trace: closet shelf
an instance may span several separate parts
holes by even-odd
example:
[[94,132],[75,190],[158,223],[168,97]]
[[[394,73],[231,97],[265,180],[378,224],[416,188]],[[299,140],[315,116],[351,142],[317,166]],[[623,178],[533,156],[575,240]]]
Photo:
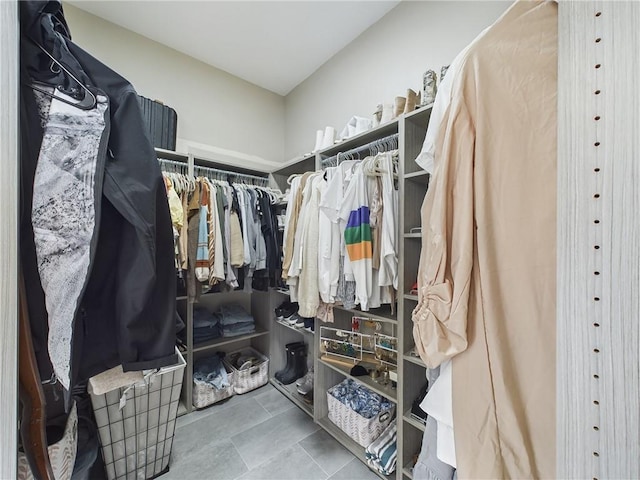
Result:
[[279,382],[275,379],[271,377],[270,382],[276,389],[287,397],[291,401],[302,410],[306,413],[313,418],[313,405],[308,404],[302,400],[302,396],[297,392],[295,382],[290,385],[284,385]]
[[323,357],[319,359],[319,363],[337,372],[362,384],[371,390],[385,397],[391,401],[397,404],[397,391],[387,386],[380,385],[368,376],[352,376],[350,373],[351,368],[327,360]]
[[341,152],[367,144],[380,138],[398,133],[398,120],[397,118],[377,127],[352,137],[319,151],[319,154],[321,158],[333,156]]
[[404,177],[406,180],[410,180],[419,183],[428,183],[429,177],[429,173],[423,170],[422,170],[414,172],[406,173],[405,172]]
[[208,350],[225,345],[236,343],[240,341],[262,336],[271,333],[267,330],[261,329],[257,329],[255,332],[244,335],[241,335],[233,337],[223,337],[212,340],[194,345],[192,350],[194,353]]
[[274,319],[274,323],[276,323],[282,326],[305,335],[312,337],[314,336],[314,332],[309,331],[304,328],[297,328],[286,323],[286,322]]
[[363,317],[367,317],[377,321],[386,322],[394,324],[397,324],[397,313],[392,315],[391,312],[391,308],[388,306],[381,307],[377,309],[370,311],[362,311],[358,309],[351,309],[336,305],[334,308],[343,311],[353,314],[355,316]]
[[412,112],[405,114],[404,117],[405,119],[410,120],[414,117],[419,116],[423,114],[432,109],[434,104],[432,103],[421,107],[417,109]]
[[412,480],[413,480],[413,476],[410,464],[408,464],[402,468],[402,472],[404,476]]
[[418,299],[418,295],[408,294],[404,294],[403,297],[408,300],[416,301],[417,303]]
[[410,410],[409,410],[405,412],[403,416],[403,420],[407,423],[420,430],[423,432],[425,431],[425,425],[411,416],[411,414]]
[[[317,423],[348,450],[368,467],[367,460],[365,454],[365,449],[347,435],[339,428],[328,419],[328,417],[323,417],[318,420]],[[383,480],[390,480],[395,477],[395,472],[388,476],[386,476],[375,470],[371,469],[370,470]]]
[[424,368],[427,368],[426,364],[423,362],[421,358],[410,354],[409,352],[408,352],[403,355],[404,360],[415,364],[420,366]]
[[404,233],[403,236],[405,238],[422,238],[422,233]]
[[188,297],[186,296],[177,296],[176,299],[178,301],[187,300]]

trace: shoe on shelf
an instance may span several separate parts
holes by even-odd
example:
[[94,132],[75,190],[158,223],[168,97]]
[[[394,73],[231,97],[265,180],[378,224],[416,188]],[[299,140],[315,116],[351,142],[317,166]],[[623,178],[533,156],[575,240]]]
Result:
[[312,318],[304,318],[304,329],[310,332],[314,332],[314,330],[315,318],[311,317]]
[[275,310],[275,314],[277,319],[281,321],[287,320],[297,313],[298,309],[298,303],[293,303],[288,300],[286,300],[279,306]]
[[286,357],[286,363],[285,367],[281,370],[277,371],[274,375],[276,379],[282,383],[281,379],[283,376],[288,377],[290,376],[295,367],[294,360],[294,356],[290,355],[290,353],[293,349],[300,348],[306,348],[306,345],[302,341],[298,342],[293,342],[285,345]]
[[307,380],[309,376],[313,377],[313,367],[309,367],[308,372],[301,378],[296,381],[296,387],[298,387],[307,381]]
[[300,320],[298,313],[295,313],[292,315],[287,319],[284,321],[290,326],[295,327],[295,326]]
[[305,375],[307,371],[307,354],[306,345],[304,344],[301,346],[295,347],[287,351],[287,363],[291,362],[291,369],[285,372],[277,378],[283,385],[289,385]]
[[305,327],[306,318],[298,316],[296,323],[294,325],[295,328],[301,328]]
[[304,378],[305,380],[301,385],[297,386],[297,390],[299,394],[304,395],[306,395],[313,391],[313,385],[314,381],[313,372],[309,372],[312,374],[307,374]]
[[322,130],[317,130],[316,133],[316,139],[314,148],[312,152],[314,153],[322,148],[324,137],[324,131]]
[[396,96],[394,102],[394,107],[393,118],[395,118],[403,114],[405,109],[406,102],[406,98],[401,96]]
[[283,320],[287,321],[291,319],[294,315],[297,315],[298,309],[299,307],[297,302],[291,303],[293,302],[287,302],[287,303],[283,308],[282,312]]
[[416,107],[419,103],[419,101],[417,93],[411,89],[408,89],[407,92],[406,101],[404,111],[405,114],[410,113],[415,110]]
[[429,384],[428,385],[428,381],[423,387],[416,398],[414,400],[412,404],[411,411],[411,416],[421,422],[426,424],[427,413],[423,411],[420,405],[427,393]]

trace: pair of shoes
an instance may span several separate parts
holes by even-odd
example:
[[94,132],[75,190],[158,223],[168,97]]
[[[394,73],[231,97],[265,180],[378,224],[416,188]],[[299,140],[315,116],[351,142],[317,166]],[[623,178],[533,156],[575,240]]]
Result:
[[412,404],[411,411],[411,416],[421,422],[426,424],[427,413],[423,411],[420,405],[427,393],[429,384],[428,381],[423,387],[416,398],[414,400]]
[[297,389],[298,393],[302,395],[306,395],[313,391],[314,378],[314,374],[311,368],[304,377],[299,380],[296,384]]
[[289,385],[298,379],[304,376],[307,372],[307,345],[303,342],[294,342],[289,344],[285,345],[287,362],[285,368],[275,373],[276,380],[285,385]]
[[275,314],[277,319],[282,321],[285,320],[289,320],[293,315],[297,313],[298,309],[298,303],[296,302],[285,301],[279,306],[275,310]]
[[306,330],[310,332],[314,332],[315,320],[316,319],[312,317],[310,318],[303,318],[304,321],[304,325],[303,325],[305,329]]
[[291,326],[298,328],[302,326],[304,326],[303,320],[302,316],[301,318],[297,312],[292,315],[292,316],[285,320],[285,322]]
[[407,92],[406,97],[399,96],[395,98],[394,103],[394,107],[393,118],[400,116],[400,115],[409,113],[415,110],[416,106],[420,104],[421,93],[417,93],[411,89],[408,89]]
[[336,137],[336,133],[333,127],[328,126],[323,130],[317,130],[316,135],[316,140],[313,152],[332,146],[334,144]]

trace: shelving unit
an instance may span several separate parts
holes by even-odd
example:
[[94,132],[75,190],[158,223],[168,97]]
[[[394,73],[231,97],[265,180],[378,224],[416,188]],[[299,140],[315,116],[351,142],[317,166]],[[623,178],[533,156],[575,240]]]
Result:
[[[187,364],[184,372],[182,393],[177,415],[189,414],[193,409],[193,364],[199,358],[211,355],[218,351],[229,352],[250,346],[263,353],[268,353],[268,339],[270,332],[270,318],[268,312],[262,308],[262,302],[268,301],[270,292],[244,291],[235,290],[227,292],[207,292],[200,295],[197,303],[213,312],[223,304],[236,303],[241,305],[254,317],[256,328],[255,332],[231,337],[223,337],[195,344],[193,340],[193,312],[194,302],[189,301],[188,296],[180,296],[176,298],[178,311],[185,323],[186,337],[185,348],[182,352]],[[158,158],[184,163],[188,172],[191,176],[194,171],[194,166],[202,166],[222,169],[236,173],[248,174],[268,178],[268,173],[219,163],[214,160],[199,157],[192,154],[187,154],[155,148]]]
[[417,304],[418,296],[408,293],[416,281],[420,258],[422,232],[411,233],[411,229],[421,226],[421,208],[431,177],[414,162],[422,148],[432,108],[427,107],[407,116],[401,124],[400,145],[400,218],[401,246],[399,254],[399,291],[404,292],[398,305],[399,319],[399,349],[404,353],[399,361],[399,390],[398,407],[403,414],[398,424],[398,480],[414,478],[410,469],[413,465],[413,458],[420,450],[425,426],[410,415],[412,403],[426,382],[426,366],[420,358],[409,354],[414,346],[412,313]]
[[301,395],[297,391],[296,387],[295,382],[290,385],[284,385],[279,382],[274,378],[270,378],[270,383],[279,391],[284,395],[297,406],[306,413],[313,418],[313,405],[307,403],[303,400]]
[[[325,416],[316,420],[316,422],[328,433],[339,442],[361,461],[366,465],[367,461],[364,451],[364,448],[348,436],[328,419],[329,418]],[[375,470],[371,470],[383,480],[390,480],[395,477],[395,473],[388,476],[386,476]]]
[[[315,334],[274,319],[274,309],[288,298],[288,292],[273,288],[266,292],[255,292],[249,296],[259,330],[254,334],[236,339],[222,339],[210,342],[204,347],[188,345],[188,371],[185,375],[186,398],[191,398],[191,366],[195,355],[226,347],[240,348],[243,344],[260,344],[259,351],[268,352],[270,359],[269,371],[270,383],[366,465],[364,449],[329,421],[326,393],[329,388],[346,378],[351,378],[390,400],[396,404],[398,462],[395,474],[385,476],[375,472],[382,479],[413,479],[410,470],[414,455],[420,451],[424,425],[410,416],[411,405],[426,381],[426,367],[420,358],[408,354],[413,347],[411,314],[419,297],[407,293],[416,281],[420,254],[422,232],[411,232],[412,228],[421,226],[420,209],[430,178],[414,161],[422,147],[432,107],[428,105],[385,124],[315,153],[293,160],[270,174],[270,184],[284,191],[288,188],[287,179],[292,175],[320,169],[323,160],[344,151],[361,146],[396,133],[399,133],[399,171],[398,186],[399,192],[398,299],[394,309],[388,306],[365,312],[358,309],[350,309],[339,306],[334,307],[335,328],[350,329],[352,316],[364,317],[381,323],[382,333],[397,336],[398,344],[397,387],[384,386],[367,376],[352,376],[350,372],[352,365],[321,356],[320,337],[320,320],[315,319]],[[314,367],[314,385],[313,406],[303,402],[294,385],[281,385],[273,376],[286,365],[285,344],[301,340],[308,344],[309,367]],[[222,298],[214,294],[202,295],[201,301],[208,304]],[[192,318],[187,314],[189,331],[192,336]]]

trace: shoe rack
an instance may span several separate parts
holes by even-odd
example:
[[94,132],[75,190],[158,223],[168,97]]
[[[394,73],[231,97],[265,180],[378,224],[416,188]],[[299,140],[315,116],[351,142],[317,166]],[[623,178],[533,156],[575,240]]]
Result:
[[[397,133],[399,137],[398,183],[399,197],[399,224],[398,228],[399,262],[399,274],[397,304],[394,310],[387,306],[367,312],[338,306],[334,307],[334,323],[328,324],[316,319],[314,334],[274,322],[270,339],[270,375],[273,385],[310,416],[326,431],[366,464],[365,449],[351,439],[328,419],[327,390],[346,378],[351,378],[396,403],[396,417],[398,457],[396,471],[388,477],[375,472],[382,479],[412,480],[411,468],[414,455],[419,454],[425,425],[410,416],[412,403],[426,382],[426,366],[419,358],[410,354],[414,346],[411,314],[417,303],[417,296],[409,292],[416,281],[421,247],[421,232],[413,229],[421,226],[420,209],[428,187],[429,177],[414,161],[422,147],[432,107],[425,106],[337,144],[289,163],[280,170],[271,174],[273,183],[284,191],[287,187],[286,180],[290,174],[322,169],[322,160],[344,151],[362,146]],[[322,356],[320,332],[322,326],[350,330],[352,316],[368,318],[379,323],[382,333],[396,336],[398,340],[398,379],[396,388],[382,384],[368,376],[351,376],[350,371],[354,361],[341,361]],[[313,361],[314,373],[314,388],[313,407],[303,402],[294,385],[283,386],[273,379],[274,373],[285,366],[285,343],[303,340],[309,344],[309,359]],[[274,316],[274,309],[289,297],[285,292],[271,291],[270,315]]]

